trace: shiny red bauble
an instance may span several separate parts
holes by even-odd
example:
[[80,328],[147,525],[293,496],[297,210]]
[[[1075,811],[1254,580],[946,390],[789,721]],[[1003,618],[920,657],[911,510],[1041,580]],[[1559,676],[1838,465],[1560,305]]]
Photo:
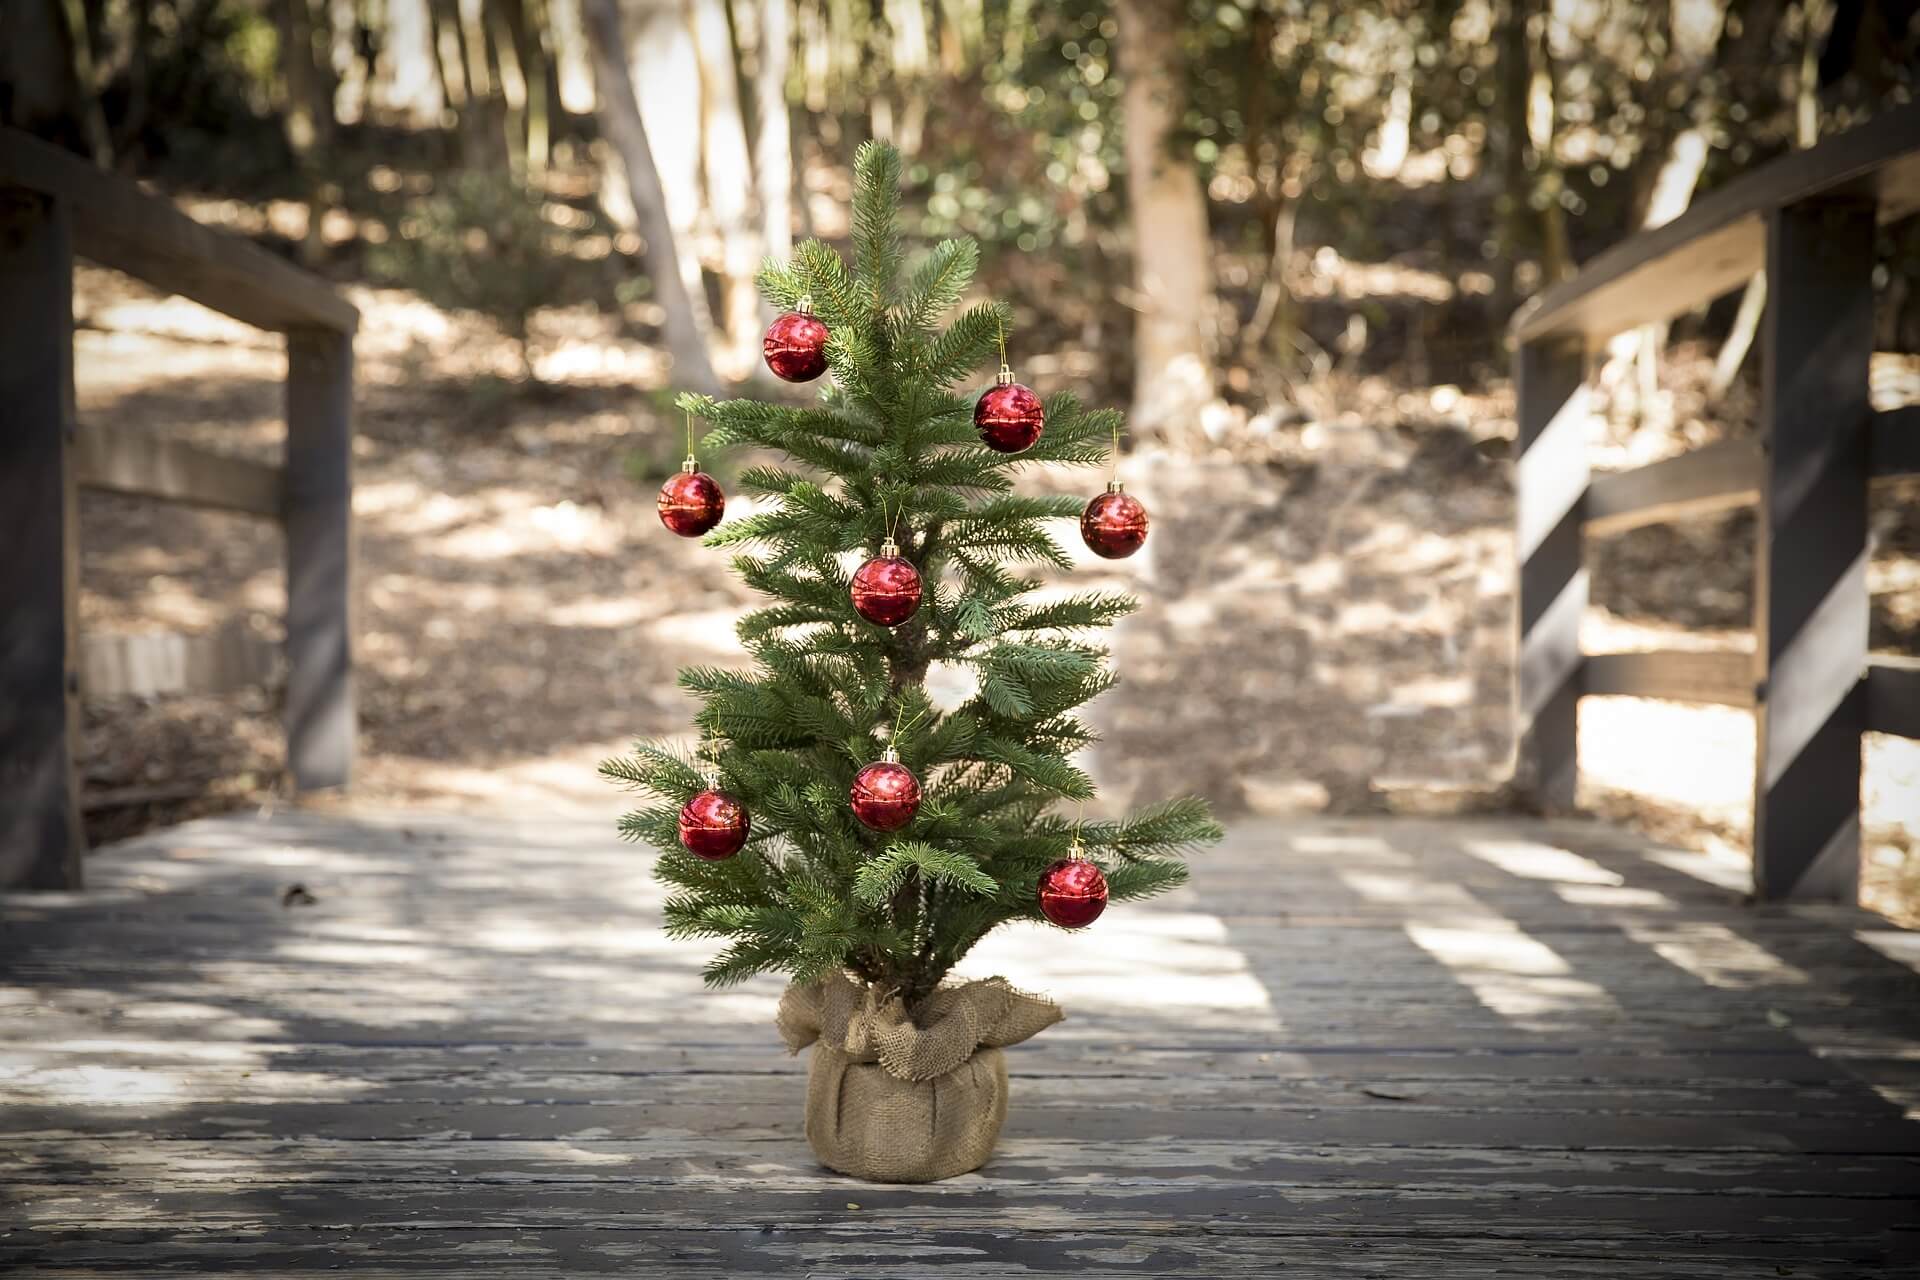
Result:
[[889,752],[887,758],[864,767],[857,774],[850,789],[850,805],[856,818],[864,825],[876,831],[894,831],[908,824],[917,813],[921,800],[921,786],[915,775]]
[[1042,873],[1038,883],[1038,898],[1042,913],[1052,922],[1067,928],[1079,928],[1090,924],[1101,915],[1108,901],[1108,887],[1103,873],[1095,863],[1084,858],[1068,857],[1055,862]]
[[725,495],[712,477],[695,469],[694,459],[689,458],[681,471],[663,485],[658,498],[658,514],[664,526],[674,533],[684,537],[698,537],[720,523],[725,509]]
[[853,574],[850,584],[850,596],[855,611],[866,620],[882,626],[897,626],[915,613],[922,598],[923,588],[921,576],[913,564],[898,555],[898,546],[889,540],[882,545],[880,556],[868,560]]
[[1015,453],[1025,450],[1040,438],[1044,429],[1044,409],[1038,396],[1029,388],[1012,380],[1011,372],[1003,368],[997,385],[985,392],[975,404],[974,424],[984,443],[998,452]]
[[1144,544],[1148,533],[1148,517],[1145,507],[1134,497],[1125,493],[1119,481],[1109,483],[1108,491],[1092,499],[1083,511],[1080,523],[1083,540],[1090,549],[1104,558],[1117,559],[1131,556]]
[[768,367],[777,377],[790,382],[808,382],[818,377],[829,367],[825,348],[830,334],[827,326],[805,308],[779,316],[767,330],[763,342],[763,354]]
[[680,811],[678,825],[680,844],[690,852],[705,860],[716,861],[732,857],[745,845],[750,832],[750,820],[745,806],[733,795],[725,791],[710,787],[693,796]]

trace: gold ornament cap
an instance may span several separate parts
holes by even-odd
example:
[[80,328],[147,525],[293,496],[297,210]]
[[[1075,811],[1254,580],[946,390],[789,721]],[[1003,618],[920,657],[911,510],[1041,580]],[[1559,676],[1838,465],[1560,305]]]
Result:
[[1015,381],[1015,376],[1009,365],[1003,361],[1000,366],[996,379],[997,385],[1002,386],[1012,385]]
[[888,536],[882,542],[879,549],[879,557],[889,559],[898,558],[900,554],[900,549],[899,545],[892,536]]
[[1108,481],[1106,492],[1109,494],[1120,494],[1124,493],[1124,486],[1122,482],[1117,479]]
[[804,316],[810,316],[814,314],[814,307],[810,295],[802,295],[796,302],[794,309],[795,313]]
[[690,453],[686,458],[681,465],[681,471],[686,474],[694,474],[698,473],[699,465],[695,456]]
[[883,750],[881,754],[881,761],[887,763],[899,763],[899,754],[896,748],[890,742]]

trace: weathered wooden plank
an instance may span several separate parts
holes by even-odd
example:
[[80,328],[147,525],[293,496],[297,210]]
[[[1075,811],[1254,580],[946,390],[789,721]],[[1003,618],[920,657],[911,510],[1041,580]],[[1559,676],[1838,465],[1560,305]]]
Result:
[[1334,1277],[1422,1276],[1438,1280],[1477,1280],[1508,1273],[1540,1280],[1749,1280],[1785,1268],[1802,1280],[1861,1280],[1863,1266],[1886,1264],[1892,1250],[1879,1242],[1781,1237],[1709,1242],[1684,1236],[1598,1242],[1517,1239],[1483,1232],[1442,1239],[1358,1230],[1261,1236],[1200,1225],[1178,1229],[1080,1231],[1070,1224],[933,1233],[892,1224],[867,1226],[842,1201],[808,1226],[741,1229],[732,1224],[680,1231],[601,1230],[598,1226],[485,1228],[454,1232],[382,1227],[215,1234],[153,1224],[113,1232],[64,1235],[21,1229],[0,1240],[0,1266],[11,1263],[37,1276],[296,1274],[324,1268],[348,1271],[359,1280],[501,1271],[526,1280],[569,1280],[580,1275],[785,1277],[819,1273],[828,1258],[836,1275],[943,1275],[985,1277],[1068,1274],[1093,1280],[1138,1274],[1233,1280],[1252,1274],[1299,1274]]
[[1866,677],[1866,716],[1868,730],[1920,739],[1920,659],[1886,657],[1875,657],[1868,663]]
[[[1629,1114],[1544,1110],[1536,1113],[1399,1106],[1249,1110],[1241,1107],[1198,1105],[1159,1109],[1021,1108],[1016,1079],[1007,1136],[1058,1141],[1157,1141],[1174,1135],[1192,1141],[1225,1141],[1244,1136],[1252,1124],[1266,1141],[1350,1147],[1397,1147],[1415,1139],[1428,1147],[1575,1147],[1680,1152],[1739,1151],[1907,1155],[1920,1153],[1913,1126],[1890,1105],[1869,1123],[1861,1115]],[[804,1090],[795,1080],[790,1103],[733,1113],[696,1108],[681,1115],[706,1127],[674,1126],[674,1110],[642,1101],[552,1102],[384,1103],[377,1101],[230,1103],[173,1110],[155,1104],[45,1106],[27,1102],[8,1107],[0,1125],[8,1143],[86,1136],[125,1142],[154,1138],[208,1140],[237,1136],[299,1141],[317,1138],[389,1141],[458,1135],[474,1139],[567,1142],[606,1137],[633,1138],[669,1130],[798,1143]]]
[[353,360],[351,335],[311,329],[294,329],[288,335],[287,424],[284,515],[288,570],[287,653],[289,664],[286,711],[288,767],[299,790],[347,786],[356,750],[357,718],[353,676],[352,533],[351,495]]
[[[1574,1196],[1598,1192],[1668,1195],[1748,1192],[1759,1198],[1853,1197],[1893,1200],[1920,1192],[1920,1175],[1905,1155],[1527,1149],[1329,1146],[1248,1139],[1211,1142],[1165,1136],[1153,1141],[1007,1139],[998,1147],[985,1175],[1002,1192],[1074,1181],[1135,1187],[1177,1180],[1235,1187],[1267,1186],[1443,1192],[1497,1186],[1505,1192]],[[455,1187],[460,1184],[628,1186],[638,1192],[663,1183],[765,1178],[795,1189],[845,1181],[816,1164],[804,1146],[791,1139],[759,1140],[722,1132],[680,1131],[635,1139],[587,1138],[566,1143],[428,1138],[384,1141],[302,1140],[296,1148],[283,1140],[237,1137],[214,1141],[156,1139],[107,1145],[91,1138],[35,1139],[0,1148],[0,1185],[29,1181],[42,1186],[224,1187],[236,1191],[290,1181],[280,1161],[298,1151],[302,1182]]]
[[[1861,737],[1867,726],[1863,683],[1868,641],[1868,366],[1873,348],[1875,207],[1871,199],[1841,198],[1796,204],[1769,215],[1767,257],[1770,299],[1764,322],[1762,433],[1768,460],[1758,531],[1755,618],[1762,696],[1756,709],[1757,759],[1753,829],[1755,894],[1765,900],[1858,900]],[[1920,108],[1901,115],[1888,136],[1904,140],[1904,129],[1920,129]]]
[[81,424],[73,448],[78,482],[82,487],[162,499],[197,506],[279,518],[282,495],[280,468],[253,461],[219,454],[135,428],[103,423]]
[[1890,478],[1920,474],[1920,405],[1910,405],[1901,408],[1874,413],[1870,427],[1871,472],[1875,478]]
[[80,690],[83,698],[104,699],[132,695],[218,694],[277,682],[282,672],[281,648],[243,617],[231,619],[214,631],[194,634],[166,632],[117,633],[87,632],[81,636],[79,651]]
[[1545,291],[1517,312],[1511,329],[1521,344],[1573,335],[1592,347],[1629,328],[1662,320],[1740,287],[1765,265],[1769,271],[1771,312],[1782,306],[1767,248],[1767,219],[1772,211],[1827,196],[1878,198],[1878,220],[1889,223],[1920,209],[1920,107],[1908,106],[1800,152],[1778,159],[1694,201],[1682,217],[1633,237],[1596,256],[1572,279]]
[[1518,559],[1516,696],[1517,732],[1515,790],[1536,808],[1552,811],[1572,809],[1577,778],[1577,710],[1580,670],[1579,626],[1587,604],[1588,578],[1582,563],[1582,524],[1588,485],[1584,351],[1576,344],[1523,344],[1517,358],[1518,463],[1516,469],[1516,554]]
[[1761,456],[1750,441],[1728,440],[1634,470],[1595,476],[1590,484],[1585,509],[1585,531],[1588,536],[1608,536],[1650,524],[1704,516],[1753,504],[1758,500],[1762,466]]
[[1688,650],[1661,650],[1587,654],[1583,660],[1582,693],[1589,695],[1618,695],[1745,707],[1754,706],[1753,655],[1734,651]]
[[[83,1104],[106,1111],[123,1132],[184,1106],[219,1106],[229,1119],[269,1106],[366,1106],[388,1116],[434,1113],[450,1128],[464,1107],[648,1108],[657,1128],[720,1134],[751,1126],[778,1132],[791,1124],[804,1088],[804,1063],[778,1072],[533,1073],[445,1066],[418,1074],[297,1071],[289,1063],[222,1070],[200,1063],[167,1066],[94,1059],[30,1069],[3,1066],[11,1089],[34,1092],[44,1110],[18,1122],[44,1134],[59,1111]],[[1745,1120],[1755,1130],[1812,1113],[1826,1119],[1878,1122],[1892,1110],[1885,1098],[1859,1081],[1836,1078],[1828,1082],[1544,1078],[1516,1079],[1431,1076],[1290,1077],[1216,1073],[1197,1063],[1192,1071],[1170,1076],[1111,1062],[1068,1075],[1052,1064],[1040,1069],[1025,1057],[1014,1064],[1013,1093],[1021,1114],[1063,1113],[1063,1118],[1127,1111],[1149,1128],[1192,1111],[1226,1111],[1281,1121],[1299,1113],[1376,1112],[1405,1116],[1411,1124],[1443,1112],[1537,1118],[1543,1130],[1552,1117],[1670,1116]],[[126,1086],[125,1095],[94,1103],[76,1085],[107,1072]],[[37,1152],[56,1138],[33,1138],[22,1149]]]
[[789,1187],[771,1178],[656,1187],[646,1196],[603,1184],[553,1185],[539,1189],[465,1179],[456,1194],[423,1202],[409,1187],[289,1182],[255,1187],[242,1197],[218,1187],[91,1188],[15,1183],[17,1225],[46,1232],[149,1227],[155,1221],[191,1219],[209,1231],[249,1235],[285,1228],[389,1227],[443,1232],[508,1227],[536,1230],[572,1225],[612,1231],[735,1230],[804,1230],[849,1213],[865,1228],[940,1232],[1056,1230],[1063,1221],[1088,1234],[1159,1228],[1268,1238],[1346,1230],[1361,1235],[1601,1242],[1661,1235],[1721,1246],[1810,1236],[1826,1243],[1851,1239],[1886,1249],[1880,1234],[1912,1227],[1911,1202],[1899,1197],[1755,1196],[1702,1194],[1669,1196],[1598,1190],[1573,1197],[1476,1189],[1430,1190],[1212,1185],[1182,1180],[1133,1186],[1067,1178],[1001,1192],[989,1173],[969,1182],[905,1188],[807,1179]]
[[0,663],[0,887],[78,888],[82,881],[83,831],[71,754],[79,730],[73,673],[78,591],[77,504],[70,448],[74,421],[71,290],[72,262],[68,211],[45,196],[11,186],[0,169],[0,387],[7,422],[0,434]]
[[307,325],[350,334],[357,325],[358,310],[325,282],[237,236],[198,223],[165,200],[145,193],[128,181],[16,130],[0,128],[0,184],[30,189],[58,198],[71,212],[74,250],[84,257],[258,327],[282,331]]
[[[1869,1274],[1898,1266],[1920,1194],[1920,1130],[1898,1100],[1920,1074],[1920,975],[1853,936],[1878,918],[1829,908],[1745,912],[1635,839],[1587,823],[1343,821],[1247,824],[1197,867],[1193,886],[1150,904],[1116,906],[1087,939],[1015,929],[981,959],[1065,1000],[1070,1020],[1011,1053],[1012,1107],[1000,1150],[982,1174],[922,1189],[868,1187],[819,1170],[799,1134],[804,1061],[783,1055],[768,1026],[777,980],[714,995],[697,990],[698,945],[663,940],[650,928],[664,889],[601,822],[283,813],[196,823],[111,850],[89,894],[5,900],[0,915],[0,1197],[25,1209],[0,1237],[0,1265],[38,1274],[280,1274],[317,1267],[502,1273],[786,1274],[859,1260],[873,1273],[996,1275],[1031,1267],[1085,1274],[1590,1274],[1664,1276]],[[296,879],[317,891],[316,905],[283,910],[277,891]]]

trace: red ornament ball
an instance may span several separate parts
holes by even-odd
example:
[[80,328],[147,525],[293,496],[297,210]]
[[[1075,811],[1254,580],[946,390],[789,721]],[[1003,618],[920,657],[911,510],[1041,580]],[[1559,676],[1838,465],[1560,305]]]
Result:
[[880,555],[864,562],[851,578],[850,595],[854,610],[863,618],[878,625],[890,627],[900,625],[915,613],[922,598],[922,579],[914,565],[897,554],[898,547],[889,541],[882,546]]
[[1109,484],[1108,491],[1093,498],[1084,509],[1080,522],[1082,535],[1087,546],[1098,555],[1110,559],[1131,557],[1144,543],[1148,534],[1148,515],[1142,502],[1124,492],[1119,481]]
[[1038,396],[1029,388],[1011,380],[1011,375],[1003,373],[1001,382],[984,393],[977,402],[974,413],[974,423],[984,443],[1000,453],[1017,453],[1029,448],[1041,437],[1044,429],[1044,409]]
[[856,818],[864,825],[876,831],[894,831],[908,824],[917,813],[921,800],[921,785],[911,770],[891,758],[864,766],[856,776],[850,790],[850,804]]
[[819,376],[829,367],[825,350],[829,335],[828,327],[809,311],[803,310],[783,314],[767,329],[763,342],[763,352],[767,366],[778,378],[795,383],[811,381]]
[[750,820],[745,806],[730,793],[712,787],[695,794],[683,807],[678,818],[679,839],[683,847],[703,860],[716,861],[732,857],[745,845],[750,832]]
[[672,532],[684,537],[697,537],[712,529],[722,518],[725,506],[724,494],[712,476],[696,470],[687,469],[668,480],[661,490],[658,499],[658,512],[663,525]]
[[1103,873],[1095,863],[1084,858],[1069,857],[1058,860],[1044,871],[1038,882],[1038,898],[1042,913],[1053,923],[1068,928],[1079,928],[1090,924],[1101,915],[1108,901],[1108,887]]

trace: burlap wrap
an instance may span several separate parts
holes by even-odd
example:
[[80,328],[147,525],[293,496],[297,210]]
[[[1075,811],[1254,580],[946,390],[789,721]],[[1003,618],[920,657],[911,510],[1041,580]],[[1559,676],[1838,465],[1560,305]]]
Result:
[[832,1169],[876,1182],[929,1182],[970,1172],[989,1158],[1007,1111],[1007,1076],[1001,1047],[1025,1040],[1064,1016],[1053,1002],[1017,991],[1000,977],[940,988],[925,1002],[917,1025],[897,996],[882,1002],[870,988],[841,972],[813,984],[789,986],[780,1003],[776,1025],[791,1051],[815,1045],[809,1065],[805,1133],[818,1159]]

